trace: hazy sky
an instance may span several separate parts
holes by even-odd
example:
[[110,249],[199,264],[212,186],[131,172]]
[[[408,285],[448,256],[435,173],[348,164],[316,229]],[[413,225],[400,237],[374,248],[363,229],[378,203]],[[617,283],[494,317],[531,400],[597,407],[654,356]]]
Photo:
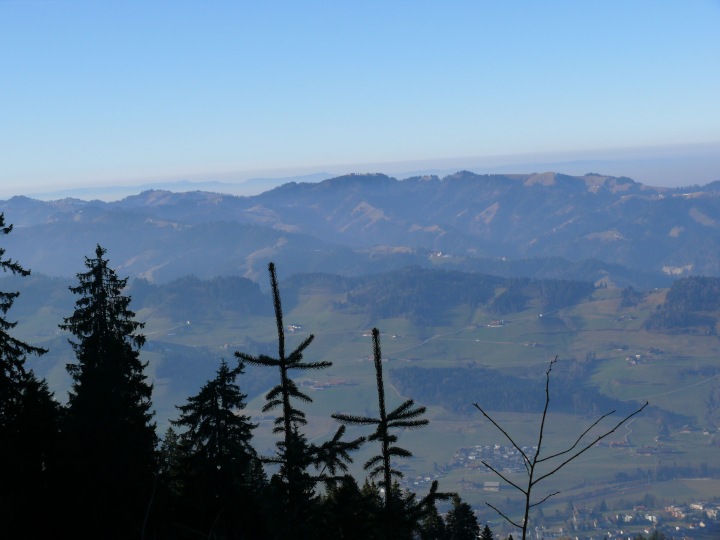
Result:
[[5,192],[203,174],[222,180],[227,172],[266,169],[309,172],[335,165],[570,151],[579,156],[590,150],[720,142],[720,1],[435,1],[286,1],[64,1],[0,0],[0,186]]

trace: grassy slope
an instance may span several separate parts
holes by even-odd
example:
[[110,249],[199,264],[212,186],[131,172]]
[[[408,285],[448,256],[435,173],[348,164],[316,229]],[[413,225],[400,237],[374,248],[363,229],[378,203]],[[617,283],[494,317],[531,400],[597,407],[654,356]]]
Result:
[[[541,378],[548,362],[553,356],[584,358],[588,352],[596,355],[592,381],[603,393],[622,400],[641,401],[647,399],[657,407],[689,417],[696,428],[712,428],[705,417],[706,403],[712,384],[718,384],[717,372],[720,343],[716,336],[652,333],[642,330],[642,322],[663,299],[663,290],[652,294],[638,306],[621,309],[618,290],[598,290],[591,301],[539,317],[536,309],[509,315],[500,328],[486,326],[498,316],[460,306],[451,310],[446,327],[418,328],[405,319],[368,321],[363,314],[337,313],[332,308],[339,295],[318,292],[300,297],[294,308],[286,313],[285,323],[303,327],[296,333],[287,335],[290,348],[311,332],[317,337],[306,353],[306,360],[331,360],[334,367],[312,375],[312,383],[353,383],[309,392],[316,402],[305,408],[309,416],[308,437],[325,440],[337,426],[328,416],[337,411],[375,415],[376,400],[370,338],[363,333],[373,326],[380,328],[385,366],[464,366],[472,362],[507,373]],[[604,499],[619,507],[650,492],[679,501],[720,492],[718,481],[694,482],[687,479],[649,485],[638,483],[621,486],[612,485],[618,473],[658,468],[664,463],[695,464],[706,462],[717,465],[714,431],[673,432],[663,448],[672,452],[661,456],[640,456],[634,450],[644,446],[657,447],[658,424],[645,414],[610,438],[619,441],[628,435],[632,448],[595,448],[539,488],[539,496],[559,488],[563,493],[545,505],[545,515],[563,507],[571,496],[575,501]],[[240,319],[221,317],[207,321],[179,321],[155,317],[152,309],[139,311],[137,319],[147,321],[146,333],[150,341],[205,348],[204,363],[224,356],[227,360],[249,337],[258,342],[275,342],[275,321],[267,316]],[[456,449],[481,444],[505,444],[504,437],[478,415],[462,418],[437,407],[430,407],[428,428],[401,434],[400,444],[414,451],[416,458],[407,463],[406,478],[429,474],[451,462]],[[188,373],[183,382],[158,375],[173,360],[154,350],[143,354],[150,363],[149,374],[155,378],[155,402],[160,430],[175,415],[174,406],[196,391],[214,368],[212,364]],[[483,501],[504,504],[511,490],[492,493],[474,490],[472,486],[496,478],[478,469],[461,468],[448,471],[441,480],[441,489],[460,491],[468,501],[484,508]],[[57,343],[56,325],[64,314],[43,309],[18,326],[18,336],[35,344]],[[549,450],[567,447],[592,419],[551,413],[546,438]],[[48,377],[59,398],[63,399],[68,382],[63,365],[73,357],[65,350],[32,361],[41,375]],[[535,444],[539,415],[498,413],[496,417],[522,444]],[[262,421],[254,439],[259,452],[271,452],[275,439],[269,432],[270,421]],[[262,395],[249,400],[248,413],[261,420]],[[491,403],[492,389],[479,388],[472,400]],[[390,408],[403,400],[391,384],[386,386]],[[365,448],[355,459],[359,465],[377,449]],[[631,366],[625,358],[639,354],[643,362]],[[353,471],[359,478],[365,477],[358,464]],[[650,347],[663,352],[647,354]]]

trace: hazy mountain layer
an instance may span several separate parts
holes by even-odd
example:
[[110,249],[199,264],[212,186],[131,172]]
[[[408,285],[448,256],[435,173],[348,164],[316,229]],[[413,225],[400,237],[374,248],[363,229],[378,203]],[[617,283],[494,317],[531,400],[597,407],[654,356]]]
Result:
[[715,184],[681,191],[646,187],[632,180],[591,174],[579,177],[551,173],[518,175],[479,175],[463,171],[447,177],[417,177],[400,181],[380,174],[343,176],[318,183],[290,183],[251,198],[203,192],[177,193],[151,190],[113,203],[67,199],[45,203],[20,196],[0,203],[0,209],[16,227],[6,249],[34,270],[52,275],[71,276],[81,267],[82,259],[98,242],[107,248],[114,265],[123,273],[160,282],[191,274],[206,278],[231,274],[257,279],[270,259],[294,273],[319,271],[352,275],[396,269],[409,265],[436,266],[506,275],[611,281],[619,285],[658,286],[669,284],[659,276],[720,275],[720,192]]

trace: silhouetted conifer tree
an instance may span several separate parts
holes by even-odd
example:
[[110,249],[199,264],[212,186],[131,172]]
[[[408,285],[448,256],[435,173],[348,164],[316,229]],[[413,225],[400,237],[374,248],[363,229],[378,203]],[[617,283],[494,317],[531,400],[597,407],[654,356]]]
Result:
[[486,524],[482,530],[480,537],[481,540],[494,540],[494,536],[488,524]]
[[[386,538],[398,538],[404,535],[401,530],[411,533],[430,506],[434,506],[435,500],[449,498],[450,494],[437,492],[438,483],[434,480],[429,494],[419,502],[415,501],[414,494],[410,494],[408,498],[403,497],[400,489],[392,481],[393,477],[399,478],[403,476],[402,472],[393,467],[392,459],[399,457],[413,457],[410,451],[395,445],[398,437],[389,431],[393,429],[410,429],[428,425],[428,420],[419,417],[427,410],[422,406],[416,407],[413,400],[409,399],[389,413],[386,412],[385,397],[382,368],[382,359],[379,338],[379,330],[375,327],[372,331],[375,370],[378,395],[379,418],[341,414],[332,414],[333,418],[346,424],[357,425],[376,425],[375,432],[367,438],[380,443],[380,453],[367,461],[363,467],[369,471],[370,478],[382,477],[378,484],[384,488],[385,496],[385,528]],[[407,523],[411,524],[408,531]]]
[[121,295],[128,279],[119,279],[104,257],[106,250],[97,245],[94,258],[85,259],[86,272],[77,274],[79,284],[69,290],[80,296],[75,305],[75,312],[59,326],[71,332],[78,341],[69,340],[79,363],[66,366],[73,380],[63,430],[66,478],[66,487],[70,491],[66,513],[74,537],[123,538],[141,537],[152,493],[156,468],[156,438],[151,401],[152,388],[143,372],[147,365],[140,360],[139,351],[146,338],[137,332],[145,325],[134,320],[135,314],[129,310],[130,297]]
[[[14,409],[15,404],[19,399],[20,389],[20,381],[26,376],[25,363],[27,355],[32,354],[43,355],[47,350],[32,346],[11,336],[9,332],[16,327],[17,322],[8,321],[5,316],[12,306],[15,300],[19,296],[19,292],[0,292],[0,350],[0,421],[6,420]],[[0,247],[0,268],[3,273],[10,272],[24,277],[29,276],[30,272],[11,259],[5,257],[5,249]],[[9,234],[12,230],[12,225],[5,225],[4,214],[0,213],[0,236]]]
[[[23,537],[27,538],[42,537],[48,531],[42,528],[47,522],[37,519],[38,507],[46,509],[51,516],[49,497],[51,477],[55,456],[59,409],[44,381],[38,380],[32,371],[25,369],[26,356],[32,354],[43,355],[47,350],[32,346],[13,337],[10,332],[18,323],[7,320],[5,316],[18,296],[19,292],[0,292],[0,538]],[[18,263],[5,257],[5,250],[0,247],[0,270],[27,277],[31,273]],[[13,225],[5,225],[4,215],[0,212],[0,236],[10,234]]]
[[437,510],[436,506],[433,504],[428,509],[425,516],[421,522],[419,534],[420,540],[446,540],[446,528],[444,520]]
[[[251,364],[278,368],[281,381],[265,395],[267,401],[262,412],[280,409],[280,415],[275,420],[274,432],[282,435],[282,440],[277,442],[276,456],[263,458],[265,462],[279,464],[279,473],[271,479],[270,491],[281,502],[282,514],[272,521],[278,528],[276,535],[283,538],[308,538],[314,535],[313,515],[317,505],[315,498],[315,485],[319,482],[331,483],[339,478],[335,473],[348,471],[346,463],[352,461],[348,452],[359,447],[363,439],[346,442],[340,441],[345,429],[342,425],[331,440],[320,446],[308,443],[299,428],[307,423],[305,414],[293,404],[297,401],[309,403],[313,400],[300,390],[289,374],[295,370],[303,371],[324,369],[332,366],[331,362],[303,362],[303,353],[315,337],[310,334],[293,352],[286,353],[282,308],[274,263],[268,265],[270,277],[278,339],[278,358],[262,355],[254,356],[241,352],[235,352],[236,357],[241,361]],[[314,468],[320,473],[311,475],[310,468]]]
[[[158,470],[156,484],[147,516],[152,523],[150,527],[157,538],[182,538],[177,532],[178,515],[182,515],[184,503],[182,499],[183,489],[183,457],[180,446],[180,438],[178,434],[172,427],[168,427],[161,441],[158,456]],[[146,532],[146,537],[150,536]]]
[[459,496],[453,497],[452,507],[448,513],[446,518],[447,536],[449,540],[476,540],[480,535],[481,530],[474,513],[470,505],[462,501]]
[[378,531],[378,516],[381,512],[382,504],[378,489],[366,485],[362,490],[351,476],[347,476],[343,481],[329,486],[323,499],[320,513],[321,517],[318,529],[318,537],[323,540],[334,540],[340,538],[348,540],[372,540],[384,537],[382,530]]
[[[252,431],[258,425],[252,423],[249,416],[239,414],[245,407],[246,396],[235,382],[244,369],[241,363],[231,370],[223,359],[214,379],[207,382],[197,395],[190,397],[185,405],[178,407],[182,415],[172,424],[185,430],[174,444],[176,452],[167,457],[175,462],[169,465],[180,469],[176,473],[182,506],[176,519],[205,536],[215,535],[225,538],[258,538],[263,536],[262,528],[260,496],[265,484],[265,478],[262,466],[251,443]],[[174,441],[168,441],[164,449],[169,450]]]

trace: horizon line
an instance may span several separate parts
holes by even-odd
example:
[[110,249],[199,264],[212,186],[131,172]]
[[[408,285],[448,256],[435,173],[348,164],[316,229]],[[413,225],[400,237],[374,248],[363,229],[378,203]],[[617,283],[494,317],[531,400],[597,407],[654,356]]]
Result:
[[[62,194],[92,192],[131,191],[169,183],[214,183],[237,187],[252,181],[291,181],[304,177],[333,177],[351,174],[381,173],[401,179],[429,174],[446,175],[465,170],[479,174],[528,174],[540,172],[552,172],[577,176],[588,174],[589,170],[578,171],[594,164],[611,169],[592,171],[608,176],[624,176],[651,187],[679,187],[706,184],[720,179],[720,142],[614,148],[583,151],[562,151],[472,156],[339,164],[289,166],[164,174],[117,177],[111,180],[75,182],[63,187],[46,184],[33,187],[0,189],[0,197],[6,198],[21,195],[48,201],[53,197],[67,198]],[[693,181],[685,177],[699,175],[703,177]],[[526,169],[543,166],[549,168],[530,170]]]

